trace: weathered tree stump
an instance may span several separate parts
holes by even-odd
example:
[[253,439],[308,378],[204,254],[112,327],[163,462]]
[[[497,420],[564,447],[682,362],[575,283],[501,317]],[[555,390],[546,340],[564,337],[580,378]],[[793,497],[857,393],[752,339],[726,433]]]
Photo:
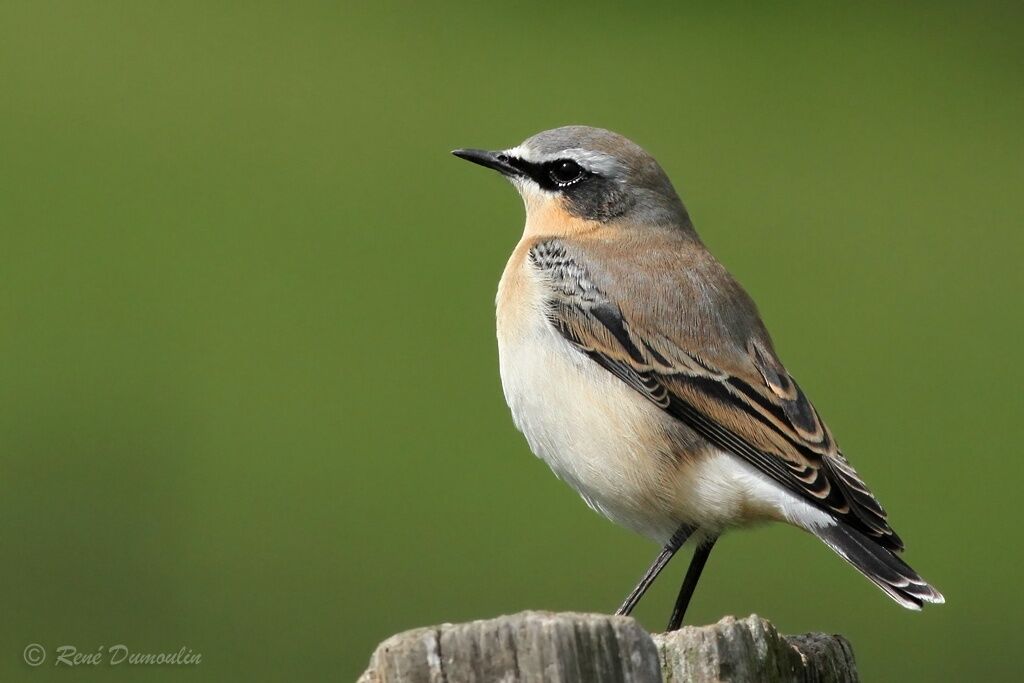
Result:
[[816,633],[782,637],[769,622],[755,615],[739,620],[729,616],[708,627],[685,627],[678,632],[650,635],[634,619],[596,614],[525,612],[488,620],[415,629],[388,638],[378,646],[358,683],[538,683],[542,682],[633,683],[699,683],[755,681],[766,683],[845,683],[858,681],[851,645],[841,636]]
[[812,683],[851,683],[858,680],[851,646],[843,636],[814,633],[782,637],[770,622],[754,614],[742,620],[727,616],[714,625],[701,627],[688,626],[671,633],[653,634],[659,653],[664,683],[735,681],[795,682]]

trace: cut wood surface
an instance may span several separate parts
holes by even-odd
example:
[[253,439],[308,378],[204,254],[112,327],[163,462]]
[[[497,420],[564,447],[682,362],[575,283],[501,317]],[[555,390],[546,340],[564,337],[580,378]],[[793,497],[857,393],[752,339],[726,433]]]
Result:
[[390,637],[378,646],[358,683],[537,683],[541,682],[646,683],[703,683],[732,681],[842,683],[858,681],[851,645],[842,636],[817,633],[782,637],[769,621],[755,615],[739,620],[728,616],[712,626],[689,626],[672,633],[650,634],[631,618],[596,614],[524,612],[492,619],[414,629]]

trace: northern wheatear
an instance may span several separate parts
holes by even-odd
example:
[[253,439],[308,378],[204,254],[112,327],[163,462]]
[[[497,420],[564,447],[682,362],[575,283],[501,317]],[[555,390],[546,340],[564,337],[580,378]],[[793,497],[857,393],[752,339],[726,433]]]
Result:
[[726,530],[765,521],[783,521],[813,533],[902,606],[913,609],[945,599],[897,555],[904,545],[887,522],[886,513],[839,449],[827,426],[781,363],[753,301],[701,242],[681,201],[660,165],[635,143],[610,131],[571,125],[543,132],[510,149],[496,152],[460,148],[454,155],[502,173],[519,191],[527,208],[524,234],[505,267],[497,293],[497,332],[503,390],[514,420],[533,450],[594,509],[613,521],[663,544],[664,548],[616,613],[628,614],[687,537],[698,542],[667,629],[678,628],[714,542]]

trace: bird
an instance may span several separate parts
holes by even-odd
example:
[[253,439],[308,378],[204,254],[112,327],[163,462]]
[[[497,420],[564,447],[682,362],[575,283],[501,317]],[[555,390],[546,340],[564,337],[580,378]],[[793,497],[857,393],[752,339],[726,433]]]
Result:
[[495,303],[501,386],[515,424],[533,451],[593,509],[613,522],[657,542],[662,549],[615,613],[627,616],[687,539],[696,546],[666,629],[678,630],[712,549],[723,532],[767,522],[783,522],[813,534],[901,606],[918,611],[926,603],[944,603],[944,596],[899,557],[905,545],[889,524],[885,510],[840,449],[829,428],[779,358],[754,301],[702,242],[680,197],[660,164],[635,142],[608,130],[576,124],[543,131],[506,150],[454,149],[453,155],[500,173],[519,191],[525,207],[525,227],[500,279]]

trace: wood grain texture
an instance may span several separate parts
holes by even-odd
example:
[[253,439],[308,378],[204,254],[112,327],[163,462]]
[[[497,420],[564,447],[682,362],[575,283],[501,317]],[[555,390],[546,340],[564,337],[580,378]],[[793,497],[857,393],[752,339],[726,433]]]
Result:
[[760,682],[851,683],[858,680],[851,645],[841,637],[817,633],[782,637],[770,623],[756,615],[740,620],[728,616],[712,626],[684,628],[674,633],[649,635],[634,619],[596,614],[525,612],[493,619],[415,629],[392,636],[378,646],[358,683],[467,683],[499,681],[507,683],[571,682],[604,683]]
[[661,659],[661,669],[665,683],[736,681],[796,682],[805,683],[855,683],[858,679],[851,645],[843,636],[812,633],[794,636],[783,636],[765,619],[753,615],[741,620],[727,616],[714,625],[701,627],[687,626],[674,633],[653,634]]

